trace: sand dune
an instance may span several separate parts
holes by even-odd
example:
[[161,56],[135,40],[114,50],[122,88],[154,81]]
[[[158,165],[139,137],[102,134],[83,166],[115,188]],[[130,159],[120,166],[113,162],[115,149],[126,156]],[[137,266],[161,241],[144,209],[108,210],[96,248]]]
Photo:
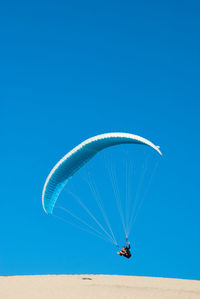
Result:
[[142,277],[138,277],[107,275],[44,275],[42,276],[22,276],[0,277],[0,299],[67,299],[79,299],[83,298],[92,299],[132,299],[136,298],[143,299],[200,299],[200,281],[160,278]]

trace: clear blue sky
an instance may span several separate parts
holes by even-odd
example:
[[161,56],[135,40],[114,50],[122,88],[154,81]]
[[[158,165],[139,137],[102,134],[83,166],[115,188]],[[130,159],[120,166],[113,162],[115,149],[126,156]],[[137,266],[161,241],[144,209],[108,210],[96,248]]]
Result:
[[[199,32],[200,28],[200,1],[42,1],[8,1],[0,4],[0,83],[1,165],[0,180],[1,184],[0,235],[0,275],[32,274],[91,273],[118,274],[171,277],[194,279],[200,279],[200,195],[199,186],[200,142],[199,138],[200,92],[199,86],[200,54]],[[140,135],[160,145],[164,155],[154,179],[153,185],[137,219],[134,236],[133,258],[128,261],[116,255],[113,246],[46,215],[42,209],[41,194],[46,177],[53,166],[66,152],[85,139],[94,135],[111,131],[122,131]]]

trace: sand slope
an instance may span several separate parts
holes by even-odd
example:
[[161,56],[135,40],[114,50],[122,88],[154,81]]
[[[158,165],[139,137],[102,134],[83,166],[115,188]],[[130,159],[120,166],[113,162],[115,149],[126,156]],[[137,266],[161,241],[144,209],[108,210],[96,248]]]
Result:
[[200,299],[200,281],[185,280],[177,279],[156,278],[144,277],[138,277],[107,275],[45,275],[43,276],[24,276],[0,277],[0,299],[62,299],[66,298],[73,299],[79,299],[83,298],[92,299],[119,299],[132,299],[136,298],[145,299],[192,299]]

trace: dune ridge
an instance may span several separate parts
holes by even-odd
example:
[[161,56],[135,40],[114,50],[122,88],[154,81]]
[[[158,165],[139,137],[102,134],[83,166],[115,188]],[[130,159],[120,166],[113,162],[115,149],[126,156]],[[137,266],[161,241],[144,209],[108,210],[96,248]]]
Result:
[[130,276],[106,275],[91,275],[50,275],[8,276],[0,277],[0,299],[64,299],[68,298],[73,299],[79,299],[83,298],[92,299],[131,299],[138,298],[142,299],[146,298],[159,299],[200,299],[200,281],[165,278],[142,277]]

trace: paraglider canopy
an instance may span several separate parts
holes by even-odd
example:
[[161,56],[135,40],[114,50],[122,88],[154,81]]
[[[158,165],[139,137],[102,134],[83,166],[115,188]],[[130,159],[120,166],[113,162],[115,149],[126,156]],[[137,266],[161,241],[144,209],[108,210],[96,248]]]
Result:
[[46,213],[52,214],[55,204],[60,193],[69,179],[82,167],[99,152],[108,147],[117,145],[122,144],[139,144],[146,145],[152,148],[156,151],[161,155],[161,153],[158,147],[148,140],[139,136],[127,133],[108,133],[104,134],[98,135],[84,141],[74,148],[63,157],[54,167],[49,174],[46,180],[43,190],[42,197],[42,201],[43,207]]

